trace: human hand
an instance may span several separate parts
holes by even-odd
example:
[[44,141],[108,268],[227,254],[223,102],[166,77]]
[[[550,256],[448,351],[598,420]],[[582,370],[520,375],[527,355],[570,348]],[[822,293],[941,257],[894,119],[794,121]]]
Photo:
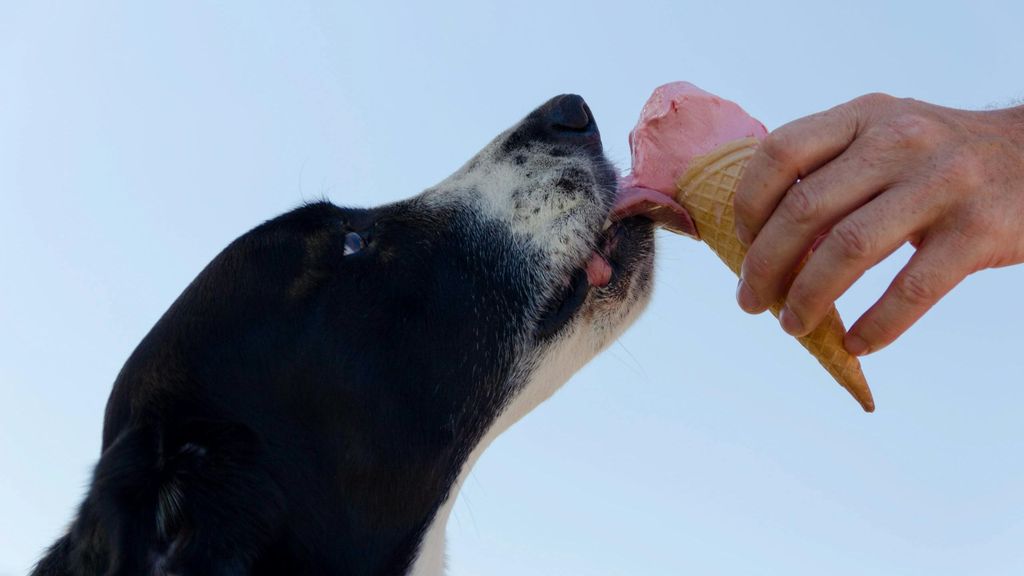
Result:
[[873,93],[781,127],[769,134],[750,161],[735,195],[737,234],[750,247],[742,266],[736,300],[745,311],[756,314],[785,297],[785,306],[779,318],[783,329],[796,337],[809,333],[825,316],[832,304],[869,268],[909,241],[917,250],[877,302],[848,330],[844,344],[855,355],[867,354],[890,344],[967,275],[982,269],[1024,262],[1024,106],[995,111],[968,111],[945,108],[914,100]]

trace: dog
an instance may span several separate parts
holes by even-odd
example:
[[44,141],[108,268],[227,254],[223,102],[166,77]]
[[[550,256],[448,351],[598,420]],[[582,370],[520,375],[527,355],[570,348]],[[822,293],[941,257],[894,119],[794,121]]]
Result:
[[495,139],[450,177],[410,199],[370,209],[341,208],[326,202],[310,203],[254,228],[230,244],[197,276],[139,344],[117,376],[106,408],[101,453],[87,494],[68,532],[50,548],[34,569],[35,576],[138,575],[438,575],[444,572],[445,525],[463,479],[494,438],[556,391],[571,375],[622,334],[644,309],[652,292],[655,224],[622,198],[616,169],[604,156],[600,134],[588,105],[577,95],[561,95],[545,103]]

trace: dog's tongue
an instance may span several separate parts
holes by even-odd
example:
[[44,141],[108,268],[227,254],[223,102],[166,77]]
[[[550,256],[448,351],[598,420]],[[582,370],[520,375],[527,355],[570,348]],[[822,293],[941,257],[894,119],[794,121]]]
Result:
[[695,238],[699,238],[695,225],[687,211],[675,201],[673,197],[652,189],[632,185],[630,176],[620,181],[617,199],[612,211],[610,218],[614,221],[636,215],[644,215],[669,230]]

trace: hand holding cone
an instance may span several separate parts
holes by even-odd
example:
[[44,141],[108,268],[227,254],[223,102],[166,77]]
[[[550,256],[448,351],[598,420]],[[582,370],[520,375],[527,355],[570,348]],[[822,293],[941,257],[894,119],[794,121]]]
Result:
[[[675,198],[689,213],[696,225],[701,238],[738,277],[746,248],[735,235],[733,201],[734,193],[746,165],[759,142],[752,137],[727,143],[708,154],[693,159],[686,171],[676,182],[678,193]],[[813,332],[797,339],[861,405],[866,412],[874,411],[873,398],[857,358],[846,351],[843,342],[845,327],[834,305],[823,322]],[[771,312],[777,317],[783,305],[780,301],[770,307]]]
[[[623,180],[623,189],[638,197],[642,191],[674,198],[674,211],[655,203],[648,215],[671,230],[703,239],[738,276],[746,251],[734,232],[734,192],[749,159],[761,140],[768,134],[764,126],[735,103],[721,98],[686,82],[673,82],[657,88],[644,105],[638,123],[630,134],[632,173]],[[826,318],[814,331],[798,340],[861,405],[868,413],[874,410],[873,399],[857,358],[846,351],[843,344],[845,328],[834,305]],[[782,302],[769,308],[778,317]],[[667,222],[681,222],[689,225],[672,227]]]

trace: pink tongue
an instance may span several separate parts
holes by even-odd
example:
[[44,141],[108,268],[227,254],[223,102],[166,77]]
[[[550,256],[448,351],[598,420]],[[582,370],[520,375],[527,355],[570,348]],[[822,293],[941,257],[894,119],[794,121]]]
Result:
[[610,217],[614,221],[637,215],[643,215],[658,223],[670,231],[689,236],[695,239],[699,239],[699,235],[693,221],[688,212],[671,197],[658,191],[636,185],[635,180],[631,175],[620,181],[618,195]]

